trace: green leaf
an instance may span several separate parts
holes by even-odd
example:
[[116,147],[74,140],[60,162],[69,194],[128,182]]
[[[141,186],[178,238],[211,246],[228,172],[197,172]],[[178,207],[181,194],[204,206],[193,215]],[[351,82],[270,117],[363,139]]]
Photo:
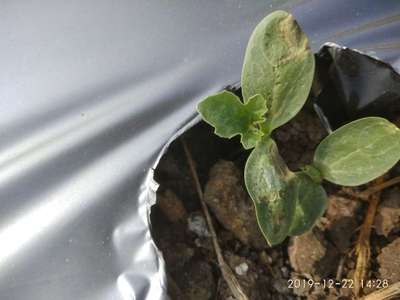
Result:
[[241,135],[241,142],[246,150],[247,149],[253,148],[262,137],[264,133],[259,129],[259,124],[265,121],[264,115],[267,111],[265,100],[261,95],[255,95],[247,100],[245,103],[242,103],[238,97],[230,92],[225,91],[208,97],[201,102],[200,102],[197,108],[205,121],[215,127],[215,134],[224,138],[231,138],[236,135]]
[[328,201],[326,193],[321,185],[313,181],[309,175],[299,171],[291,181],[291,197],[296,198],[296,206],[293,220],[290,228],[289,235],[299,235],[309,230],[313,226],[317,219],[323,215],[327,207]]
[[325,138],[316,149],[314,160],[314,166],[319,169],[324,179],[337,184],[348,186],[355,186],[366,183],[387,172],[400,158],[400,130],[393,124],[385,119],[377,117],[368,117],[362,119],[356,120],[341,127]]
[[303,172],[294,173],[289,170],[279,154],[275,142],[266,136],[256,147],[252,152],[249,157],[245,167],[245,183],[248,191],[255,205],[257,218],[260,228],[266,239],[271,246],[281,243],[288,235],[298,235],[304,233],[312,227],[318,218],[322,216],[326,209],[327,205],[327,196],[325,191],[321,185],[313,180],[309,175]]
[[296,203],[295,198],[291,197],[291,190],[290,181],[294,175],[287,167],[285,163],[280,156],[275,142],[266,135],[257,145],[248,158],[245,168],[245,183],[248,191],[255,205],[257,219],[261,230],[268,243],[272,246],[281,243],[286,237],[289,231],[293,218]]
[[264,18],[256,27],[250,38],[245,55],[241,82],[243,95],[244,99],[248,99],[254,95],[260,94],[267,100],[267,106],[269,110],[265,127],[267,131],[271,131],[285,123],[295,116],[304,104],[308,96],[313,80],[315,64],[313,55],[309,48],[307,38],[291,15],[283,11],[276,11]]

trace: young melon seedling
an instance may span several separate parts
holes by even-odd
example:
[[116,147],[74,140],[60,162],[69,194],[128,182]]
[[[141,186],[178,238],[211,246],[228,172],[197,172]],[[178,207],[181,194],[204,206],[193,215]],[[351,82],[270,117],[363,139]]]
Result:
[[215,128],[215,134],[228,139],[240,134],[241,143],[245,149],[253,149],[246,163],[244,173],[245,185],[255,205],[258,224],[269,245],[280,244],[287,236],[302,234],[311,228],[327,207],[327,196],[321,184],[323,179],[345,186],[354,186],[364,184],[385,173],[400,159],[400,130],[386,119],[375,117],[367,117],[344,125],[325,138],[316,149],[313,164],[293,173],[280,156],[276,144],[271,137],[272,131],[290,120],[300,111],[308,97],[313,79],[315,66],[314,57],[309,47],[307,38],[291,15],[283,11],[276,11],[264,18],[256,27],[250,38],[245,55],[241,81],[243,101],[233,93],[226,91],[207,97],[197,107],[204,120]]

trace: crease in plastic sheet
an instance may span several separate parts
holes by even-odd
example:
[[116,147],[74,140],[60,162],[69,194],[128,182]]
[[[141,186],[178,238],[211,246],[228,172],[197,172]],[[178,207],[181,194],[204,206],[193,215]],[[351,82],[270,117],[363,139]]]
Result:
[[272,10],[283,8],[292,12],[309,37],[314,52],[323,42],[330,41],[371,53],[399,69],[399,37],[395,33],[400,28],[397,16],[400,10],[399,1],[353,1],[258,1],[230,0],[201,2],[188,0],[181,3],[167,1],[61,1],[57,0],[29,1],[2,1],[0,13],[0,64],[2,68],[0,75],[0,189],[0,300],[80,299],[87,300],[166,299],[164,265],[162,257],[154,245],[149,231],[148,208],[155,200],[152,171],[171,138],[179,136],[183,124],[193,124],[194,105],[202,98],[239,80],[244,50],[251,31],[261,18]]
[[[150,276],[141,276],[136,272],[132,272],[128,270],[119,275],[117,279],[117,284],[119,292],[124,300],[137,299],[166,299],[167,297],[165,278],[161,271],[155,272]],[[138,215],[149,228],[150,226],[149,212],[151,206],[156,202],[156,192],[158,188],[158,184],[153,179],[154,175],[153,169],[150,169],[147,174],[145,182],[141,185],[138,199],[140,204],[138,211]],[[151,253],[156,256],[157,268],[159,270],[164,270],[164,262],[162,258],[162,254],[158,251],[153,241],[149,232],[146,232],[146,241],[136,253],[134,258],[139,259],[147,257]],[[124,225],[123,224],[115,230],[115,235],[118,235],[120,231],[124,230]],[[147,283],[154,284],[147,289],[143,290],[143,286],[149,285]],[[145,262],[141,264],[144,269],[147,267]]]
[[[171,143],[180,137],[185,132],[199,122],[201,119],[198,115],[193,117],[172,136],[163,147],[158,155],[152,168],[148,171],[145,182],[142,184],[139,199],[143,199],[141,207],[139,210],[139,214],[147,223],[150,228],[150,207],[156,203],[156,194],[159,184],[154,179],[154,171],[161,158],[167,151]],[[137,284],[138,278],[134,276],[130,279],[128,274],[121,274],[118,278],[117,282],[119,290],[124,299],[161,299],[168,298],[165,279],[163,272],[165,263],[162,257],[162,253],[157,248],[151,238],[148,241],[156,252],[159,265],[159,272],[154,273],[154,277],[150,278],[150,283],[161,283],[159,289],[153,288],[153,291],[160,291],[160,294],[150,293],[150,292],[145,295],[141,295],[139,298],[135,296],[135,285]],[[143,256],[149,255],[144,251]],[[140,290],[140,286],[136,289],[136,290]],[[140,257],[139,253],[136,257]]]

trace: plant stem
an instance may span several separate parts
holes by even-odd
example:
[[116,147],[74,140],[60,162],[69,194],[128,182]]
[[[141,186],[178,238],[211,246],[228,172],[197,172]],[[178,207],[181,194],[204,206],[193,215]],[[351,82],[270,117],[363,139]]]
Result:
[[238,300],[248,300],[248,298],[244,292],[240,284],[231,269],[225,261],[222,254],[221,250],[208,208],[205,202],[204,203],[203,193],[197,173],[193,159],[188,147],[186,143],[182,137],[181,140],[182,144],[186,157],[190,170],[196,189],[206,221],[210,231],[214,249],[216,253],[219,268],[220,268],[223,277],[227,283],[234,297]]

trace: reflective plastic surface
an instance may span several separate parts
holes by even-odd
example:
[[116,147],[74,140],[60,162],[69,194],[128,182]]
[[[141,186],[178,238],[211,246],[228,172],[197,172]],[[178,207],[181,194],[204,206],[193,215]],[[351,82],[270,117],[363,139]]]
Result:
[[2,0],[0,4],[0,194],[0,300],[39,299],[161,299],[166,297],[163,263],[151,239],[148,221],[148,207],[154,201],[156,184],[151,181],[151,172],[168,140],[195,115],[195,105],[203,97],[239,80],[244,49],[253,27],[270,11],[281,8],[291,11],[309,36],[315,52],[323,42],[331,41],[372,53],[399,68],[400,1],[256,1],[234,0],[208,1],[166,1],[44,0],[40,1]]

